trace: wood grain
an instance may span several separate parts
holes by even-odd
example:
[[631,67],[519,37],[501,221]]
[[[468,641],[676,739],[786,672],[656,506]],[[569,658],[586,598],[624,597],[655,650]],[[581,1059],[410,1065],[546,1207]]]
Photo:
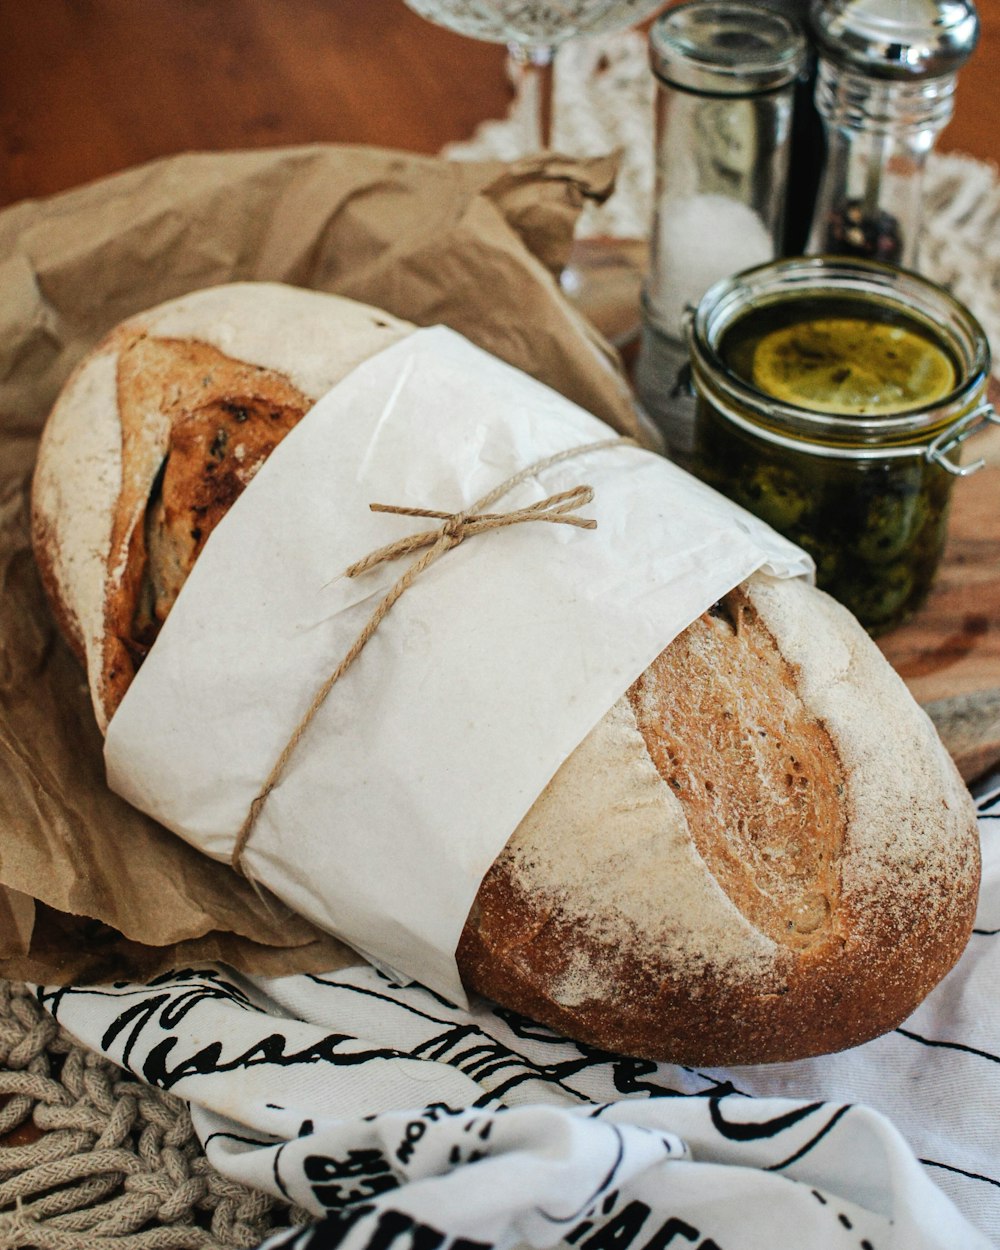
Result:
[[[156,157],[192,149],[254,148],[301,142],[353,142],[433,153],[448,141],[468,137],[479,121],[504,115],[511,98],[502,48],[457,36],[416,16],[399,0],[91,0],[5,0],[0,11],[0,204],[55,192]],[[1000,162],[995,86],[1000,76],[1000,0],[978,0],[983,33],[978,51],[960,75],[955,117],[940,146]]]
[[511,100],[502,50],[432,26],[395,0],[103,0],[8,0],[0,6],[0,147],[4,154],[0,203],[48,194],[156,157],[193,149],[254,148],[308,142],[351,142],[434,153],[446,142],[468,136],[483,118],[503,115]]
[[[982,456],[988,461],[984,469],[954,484],[947,542],[942,565],[927,603],[916,618],[879,641],[884,652],[922,703],[1000,687],[1000,425],[972,439],[967,446],[966,462]],[[1000,404],[1000,386],[993,384],[994,401]]]
[[[913,620],[880,640],[880,646],[919,702],[925,706],[967,780],[973,780],[1000,762],[1000,426],[995,426],[968,442],[965,462],[984,457],[987,466],[965,479],[955,479],[947,541],[940,571],[927,602]],[[994,403],[1000,405],[1000,385],[995,380],[990,389]]]

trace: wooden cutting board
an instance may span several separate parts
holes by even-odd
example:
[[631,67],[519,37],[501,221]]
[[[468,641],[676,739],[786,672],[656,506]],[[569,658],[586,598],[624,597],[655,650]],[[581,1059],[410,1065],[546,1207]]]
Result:
[[[917,699],[928,710],[966,780],[972,780],[1000,764],[1000,426],[994,426],[970,440],[964,453],[965,464],[982,457],[988,462],[982,470],[954,484],[947,543],[940,571],[926,605],[913,620],[878,641],[879,645]],[[990,388],[994,403],[1000,406],[1000,386],[995,379]]]

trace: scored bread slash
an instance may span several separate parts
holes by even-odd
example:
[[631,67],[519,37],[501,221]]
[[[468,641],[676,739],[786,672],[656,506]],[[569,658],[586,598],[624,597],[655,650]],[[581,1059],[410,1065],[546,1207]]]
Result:
[[[799,577],[795,548],[650,453],[612,449],[505,509],[592,481],[597,530],[559,534],[563,526],[517,526],[461,544],[407,591],[292,758],[246,848],[256,875],[306,915],[326,905],[328,926],[384,964],[406,971],[412,921],[449,946],[423,979],[447,987],[449,960],[466,986],[586,1042],[654,1059],[717,1064],[792,1059],[856,1044],[899,1024],[956,960],[970,933],[978,881],[978,843],[971,801],[927,719],[854,618]],[[406,533],[406,518],[369,513],[373,498],[453,512],[545,453],[609,433],[599,422],[443,331],[417,331],[372,309],[272,285],[245,284],[194,294],[126,323],[78,367],[55,407],[42,446],[34,489],[34,538],[46,585],[63,628],[85,659],[117,786],[134,801],[159,789],[170,814],[214,783],[211,806],[176,819],[203,825],[202,849],[225,859],[246,811],[315,690],[338,662],[393,571],[337,579],[346,565]],[[399,878],[427,899],[371,900],[366,929],[344,934],[340,902],[318,899],[334,877],[357,871],[362,892],[400,862]],[[488,855],[475,839],[485,813],[520,809]],[[268,639],[269,613],[299,595],[300,626]],[[71,464],[78,445],[103,466],[96,494]],[[310,808],[339,785],[352,796],[347,807]],[[460,913],[432,917],[438,880]],[[560,621],[557,643],[540,644],[548,612]],[[166,759],[175,739],[189,739],[183,766]],[[140,782],[122,762],[141,756],[150,773]],[[225,750],[205,746],[230,717]],[[670,560],[693,567],[661,584]],[[471,773],[449,773],[473,749]],[[662,550],[676,530],[691,546]],[[492,666],[509,643],[511,671]]]

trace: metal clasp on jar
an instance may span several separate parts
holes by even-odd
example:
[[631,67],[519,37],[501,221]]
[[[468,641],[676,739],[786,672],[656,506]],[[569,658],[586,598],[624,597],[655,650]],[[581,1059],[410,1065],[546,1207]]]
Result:
[[991,402],[984,401],[937,436],[928,446],[925,453],[927,460],[934,462],[951,474],[961,477],[969,476],[983,467],[986,462],[982,458],[964,467],[948,458],[948,453],[991,424],[1000,424],[1000,418]]

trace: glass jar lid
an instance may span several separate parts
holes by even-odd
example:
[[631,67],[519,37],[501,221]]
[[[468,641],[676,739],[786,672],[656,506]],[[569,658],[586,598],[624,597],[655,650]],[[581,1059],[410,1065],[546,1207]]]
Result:
[[666,84],[696,93],[735,96],[752,95],[781,88],[796,78],[804,66],[808,47],[804,35],[793,22],[781,14],[753,4],[703,0],[689,0],[660,16],[650,29],[650,59],[654,74]]
[[932,78],[954,74],[970,56],[978,40],[979,24],[975,6],[970,0],[812,0],[809,23],[822,56],[872,77],[901,79]]

